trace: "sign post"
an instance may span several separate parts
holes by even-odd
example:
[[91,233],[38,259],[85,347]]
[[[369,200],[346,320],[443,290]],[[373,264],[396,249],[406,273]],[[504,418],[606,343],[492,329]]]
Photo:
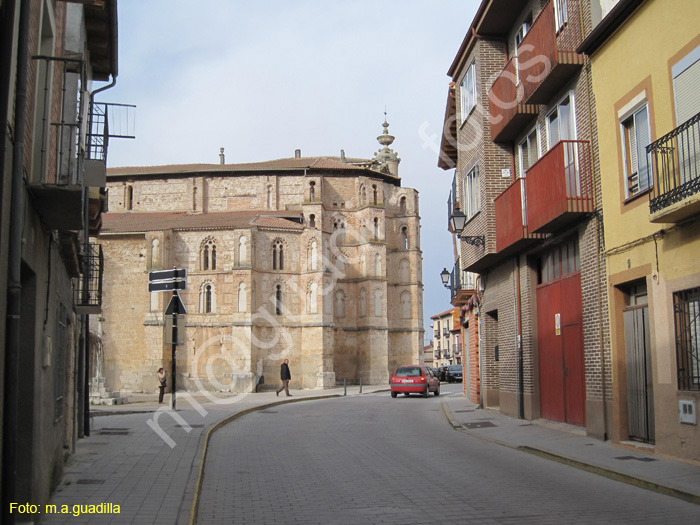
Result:
[[172,410],[176,410],[176,351],[179,344],[178,337],[178,316],[187,314],[186,309],[179,295],[179,290],[186,290],[187,269],[181,269],[173,268],[173,270],[153,271],[149,273],[149,292],[173,291],[172,297],[165,312],[165,316],[172,316],[173,321],[171,333],[172,333],[171,349],[172,353],[171,374],[171,404]]

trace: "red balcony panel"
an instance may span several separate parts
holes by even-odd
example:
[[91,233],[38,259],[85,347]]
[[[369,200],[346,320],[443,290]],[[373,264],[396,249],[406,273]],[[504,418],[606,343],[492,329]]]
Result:
[[540,13],[518,48],[519,77],[523,91],[523,100],[529,104],[546,104],[583,65],[583,56],[574,51],[583,40],[579,14],[579,0],[566,0],[566,21],[557,32],[553,1],[551,0]]
[[536,162],[527,172],[527,223],[531,231],[539,233],[553,233],[579,219],[584,215],[593,211],[592,166],[590,152],[590,143],[586,141],[567,141],[559,142]]
[[496,220],[496,243],[498,255],[507,255],[535,242],[545,236],[541,234],[529,234],[527,224],[525,193],[526,179],[519,178],[494,200]]
[[494,82],[489,92],[489,107],[491,131],[491,139],[495,142],[512,142],[516,137],[538,114],[537,105],[523,104],[523,89],[517,85],[517,78],[515,74],[515,60],[511,58]]

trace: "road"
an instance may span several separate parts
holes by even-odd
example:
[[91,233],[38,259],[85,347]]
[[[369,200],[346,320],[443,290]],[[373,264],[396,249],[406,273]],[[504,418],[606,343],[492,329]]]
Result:
[[[440,523],[538,524],[589,523],[695,523],[700,513],[696,505],[621,483],[454,431],[445,420],[440,397],[399,396],[394,400],[387,393],[283,405],[246,415],[214,433],[208,448],[197,523],[411,524]],[[462,385],[442,385],[442,395],[458,395]]]

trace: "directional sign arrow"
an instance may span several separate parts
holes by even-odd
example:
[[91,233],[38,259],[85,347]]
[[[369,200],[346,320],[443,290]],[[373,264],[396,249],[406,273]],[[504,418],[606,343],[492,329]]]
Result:
[[174,294],[171,299],[165,311],[165,315],[175,315],[173,314],[182,315],[187,314],[187,311],[179,295]]
[[181,268],[179,269],[164,270],[158,271],[153,271],[149,272],[149,282],[167,280],[182,279],[186,279],[187,275],[187,268]]
[[148,288],[149,292],[171,291],[176,290],[186,290],[186,281],[182,280],[172,280],[168,281],[166,280],[164,281],[149,282]]

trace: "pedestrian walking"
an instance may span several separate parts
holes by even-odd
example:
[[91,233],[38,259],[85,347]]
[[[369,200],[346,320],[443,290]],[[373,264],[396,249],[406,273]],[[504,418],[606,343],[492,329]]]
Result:
[[279,396],[279,393],[283,390],[285,391],[287,396],[292,396],[289,392],[288,385],[291,379],[291,375],[290,370],[288,365],[290,361],[286,358],[281,366],[281,374],[282,386],[276,391],[276,395]]
[[165,371],[162,367],[158,369],[157,374],[159,382],[159,404],[163,403],[164,394],[165,392],[165,388],[167,385],[167,380]]

